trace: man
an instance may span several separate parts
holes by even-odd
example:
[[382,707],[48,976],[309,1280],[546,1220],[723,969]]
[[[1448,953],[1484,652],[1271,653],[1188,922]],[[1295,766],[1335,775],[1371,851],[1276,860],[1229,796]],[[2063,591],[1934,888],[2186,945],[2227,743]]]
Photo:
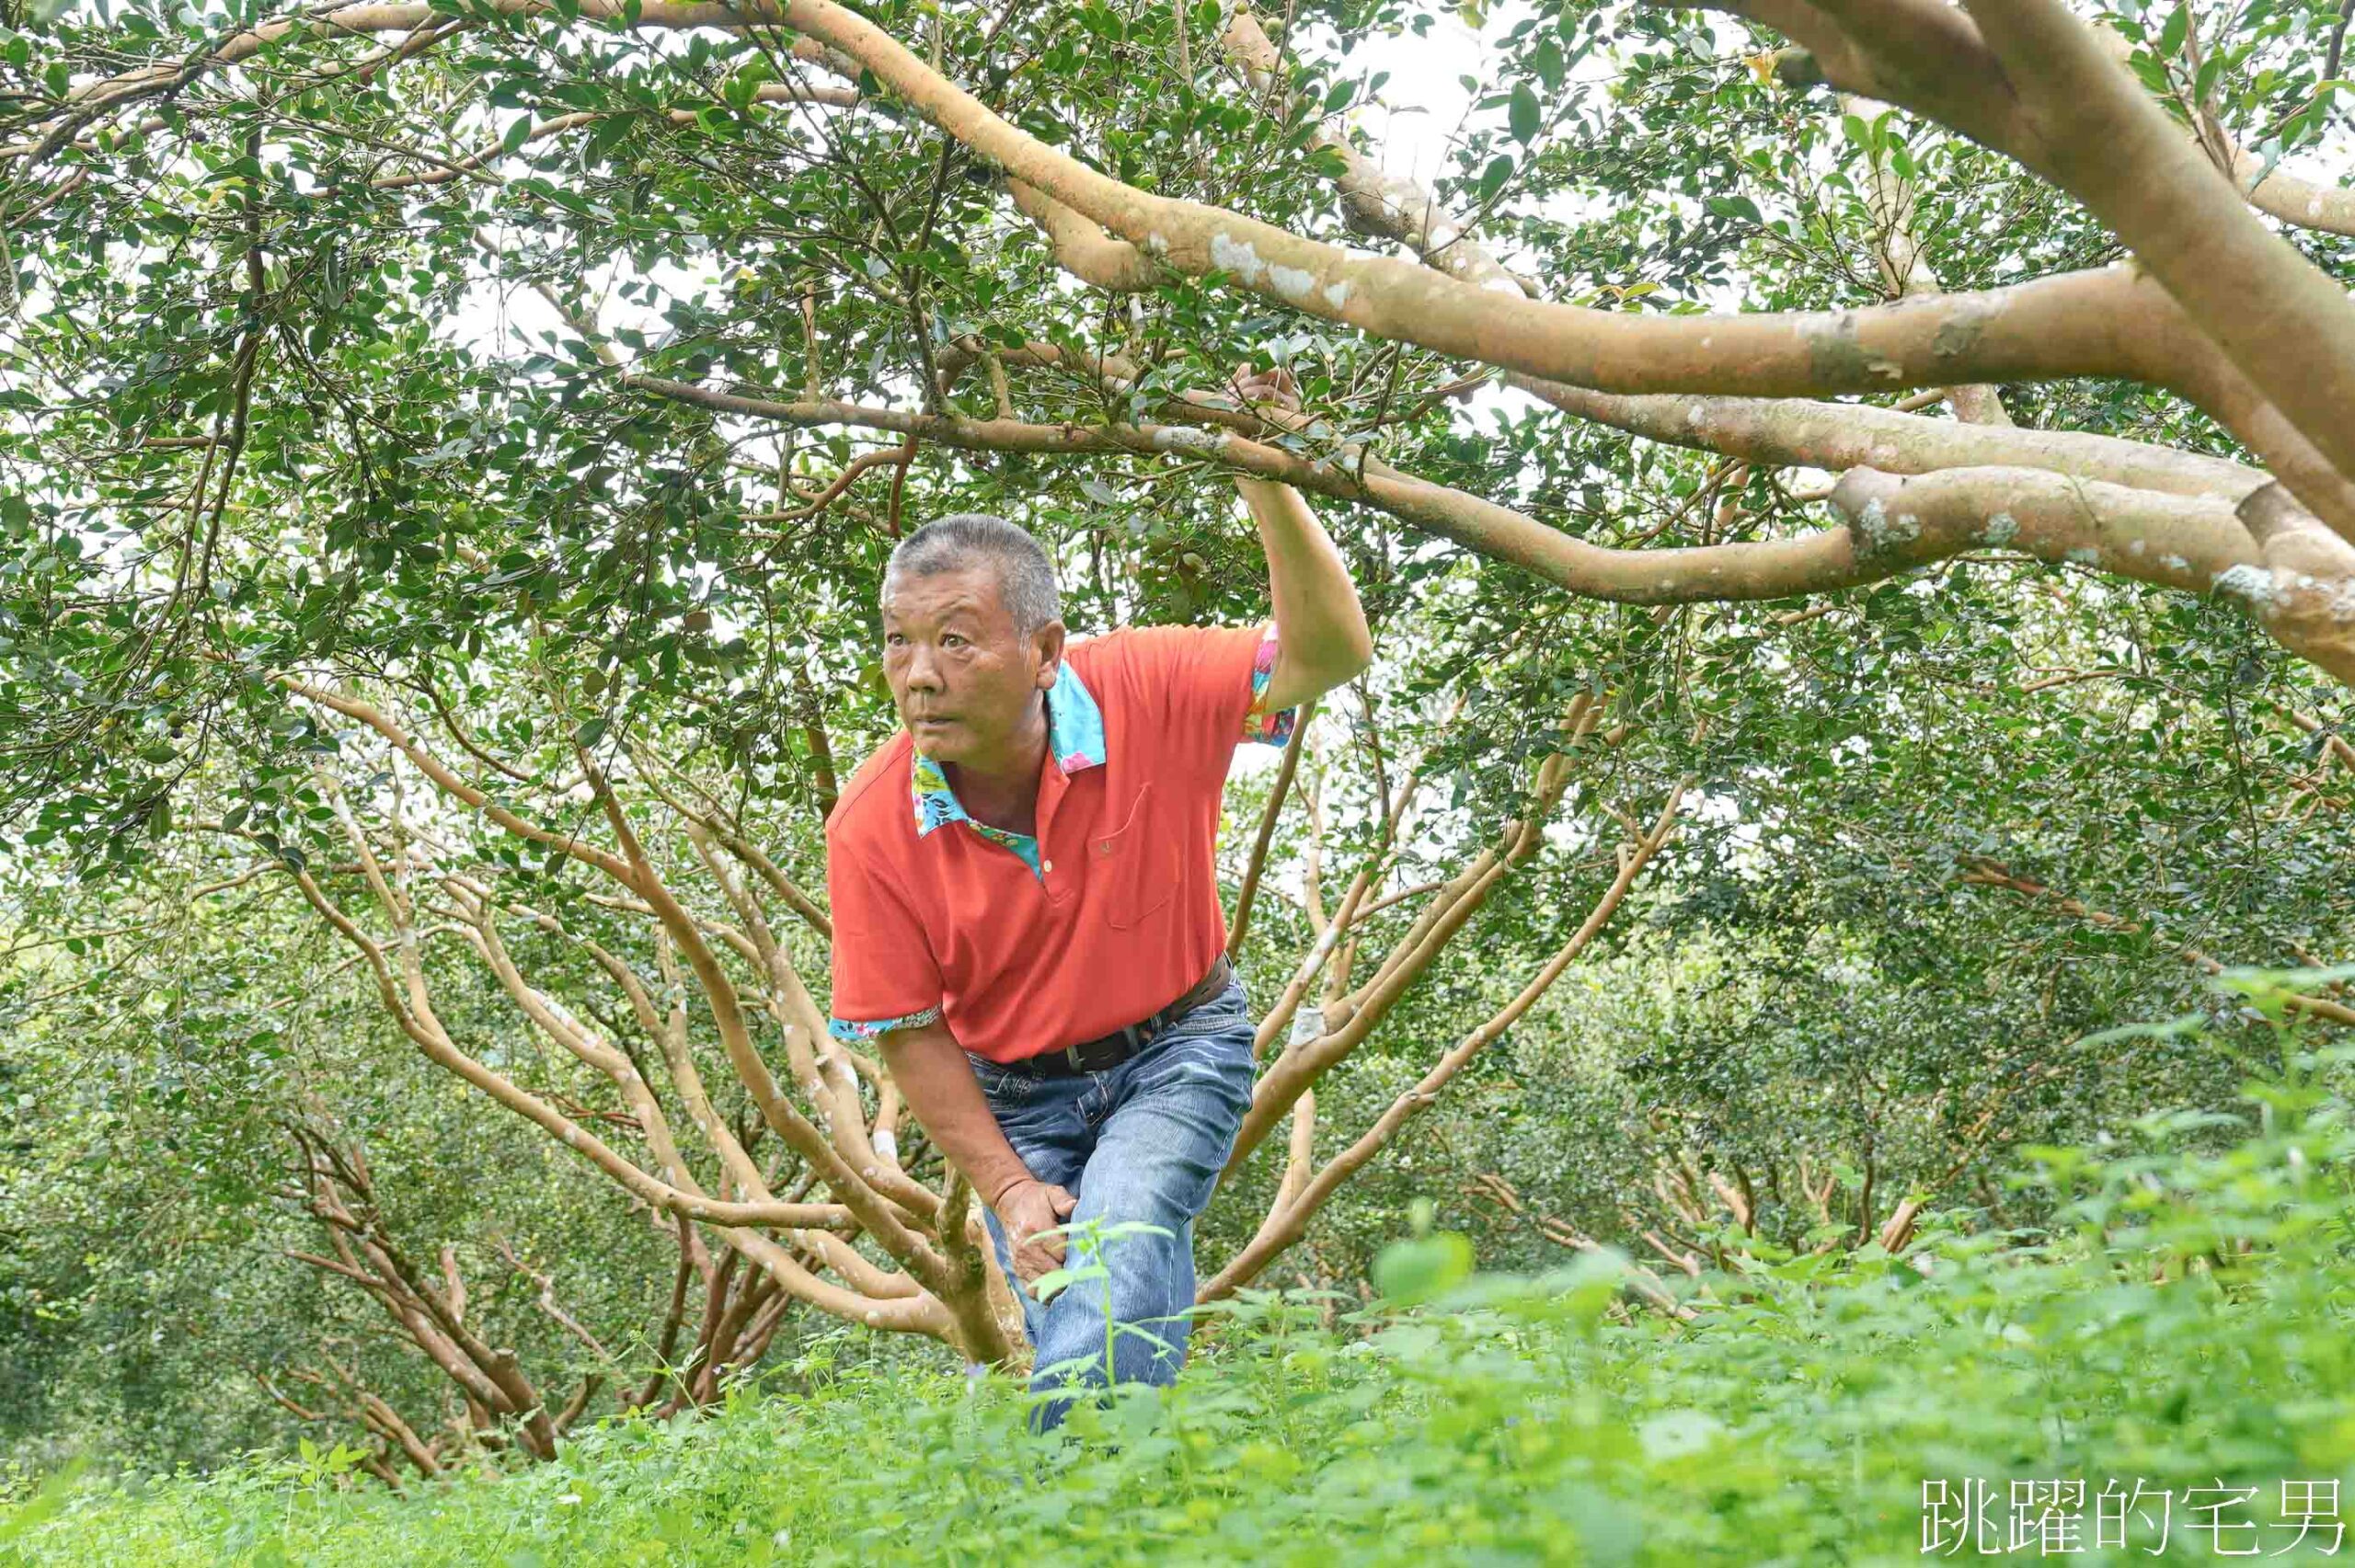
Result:
[[[1226,947],[1212,853],[1229,756],[1239,738],[1284,739],[1292,707],[1359,674],[1371,659],[1371,638],[1346,565],[1300,495],[1280,484],[1238,480],[1268,558],[1273,626],[1266,629],[1131,628],[1067,647],[1051,563],[1027,532],[979,513],[940,518],[896,548],[880,591],[887,679],[905,729],[861,765],[828,823],[828,881],[833,925],[833,1031],[845,1039],[876,1039],[911,1111],[981,1195],[999,1260],[1017,1284],[1041,1393],[1104,1380],[1170,1382],[1181,1366],[1194,1287],[1191,1223],[1207,1203],[1251,1094],[1253,1027]],[[1039,1301],[1027,1285],[1063,1263],[1064,1223],[1084,1238],[1111,1234],[1091,1255],[1108,1275]],[[1042,1401],[1040,1427],[1059,1423],[1069,1397]],[[1282,395],[1278,383],[1244,382],[1246,396]]]

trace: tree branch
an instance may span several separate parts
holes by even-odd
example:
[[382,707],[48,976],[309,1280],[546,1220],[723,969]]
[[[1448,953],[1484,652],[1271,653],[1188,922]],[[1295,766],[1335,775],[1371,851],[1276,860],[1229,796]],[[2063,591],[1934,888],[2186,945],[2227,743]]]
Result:
[[[2234,567],[2264,567],[2263,556],[2229,506],[2215,501],[2062,478],[2048,472],[1994,467],[1939,471],[1906,483],[1912,523],[1883,529],[1868,505],[1881,499],[1892,476],[1861,469],[1851,475],[1852,526],[1777,541],[1659,550],[1615,550],[1591,544],[1483,498],[1417,479],[1346,447],[1339,459],[1311,459],[1236,434],[1165,426],[1052,427],[866,407],[832,401],[787,404],[631,375],[625,385],[717,409],[807,425],[843,424],[889,429],[922,429],[927,439],[953,447],[1054,454],[1186,452],[1327,497],[1373,505],[1418,528],[1524,568],[1580,596],[1638,603],[1769,600],[1853,588],[1994,541],[2060,563],[2091,557],[2108,571],[2157,585],[2204,593],[2242,581],[2224,576]],[[2267,630],[2336,675],[2341,667],[2337,646],[2307,610],[2327,614],[2332,600],[2327,582],[2318,599],[2299,599],[2300,614],[2265,617]],[[1955,424],[1952,429],[2010,441],[2024,433]]]
[[[2085,24],[2052,0],[1970,0],[1969,11],[2036,129],[2032,146],[2004,148],[2075,195],[2121,238],[2244,376],[2346,477],[2355,474],[2355,303],[2341,286],[2256,219],[2232,183],[2191,143]],[[1877,7],[1897,0],[1859,0]]]
[[1276,827],[1294,777],[1315,708],[1314,699],[1300,709],[1263,809],[1228,926],[1227,949],[1230,955],[1239,954],[1246,939],[1252,910]]

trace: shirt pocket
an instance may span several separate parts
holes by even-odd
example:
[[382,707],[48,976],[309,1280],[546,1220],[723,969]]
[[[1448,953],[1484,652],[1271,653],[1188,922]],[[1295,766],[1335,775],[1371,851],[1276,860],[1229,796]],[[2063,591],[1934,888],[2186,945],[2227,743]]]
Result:
[[1102,888],[1102,904],[1109,925],[1118,930],[1131,930],[1159,914],[1173,902],[1179,876],[1179,856],[1176,837],[1158,822],[1152,808],[1154,785],[1149,780],[1141,786],[1120,828],[1089,841],[1090,878]]

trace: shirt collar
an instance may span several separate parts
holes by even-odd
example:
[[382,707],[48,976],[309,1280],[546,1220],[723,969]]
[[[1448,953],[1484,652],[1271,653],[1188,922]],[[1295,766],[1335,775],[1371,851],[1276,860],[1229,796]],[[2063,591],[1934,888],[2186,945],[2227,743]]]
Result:
[[[1060,666],[1056,681],[1047,692],[1050,755],[1066,776],[1105,763],[1106,743],[1101,709],[1068,660]],[[920,837],[948,823],[971,820],[954,795],[941,764],[917,750],[912,754],[911,794],[915,824]]]

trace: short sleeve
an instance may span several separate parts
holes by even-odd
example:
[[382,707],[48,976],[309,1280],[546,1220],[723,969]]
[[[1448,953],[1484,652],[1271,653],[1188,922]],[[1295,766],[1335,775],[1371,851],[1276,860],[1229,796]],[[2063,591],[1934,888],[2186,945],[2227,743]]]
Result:
[[856,850],[834,834],[828,834],[827,882],[833,933],[830,1033],[839,1039],[869,1039],[890,1029],[914,1027],[941,1019],[942,984],[938,967],[921,923],[898,889]]
[[1280,647],[1276,628],[1271,624],[1264,628],[1255,650],[1250,681],[1250,702],[1243,719],[1242,739],[1281,746],[1288,745],[1297,723],[1297,709],[1289,707],[1270,713],[1266,706],[1266,696],[1271,683]]
[[1143,702],[1165,716],[1164,744],[1185,769],[1223,784],[1234,749],[1241,740],[1264,740],[1281,744],[1289,738],[1294,717],[1290,710],[1271,715],[1264,711],[1264,697],[1272,674],[1277,647],[1272,628],[1152,627],[1117,634]]

